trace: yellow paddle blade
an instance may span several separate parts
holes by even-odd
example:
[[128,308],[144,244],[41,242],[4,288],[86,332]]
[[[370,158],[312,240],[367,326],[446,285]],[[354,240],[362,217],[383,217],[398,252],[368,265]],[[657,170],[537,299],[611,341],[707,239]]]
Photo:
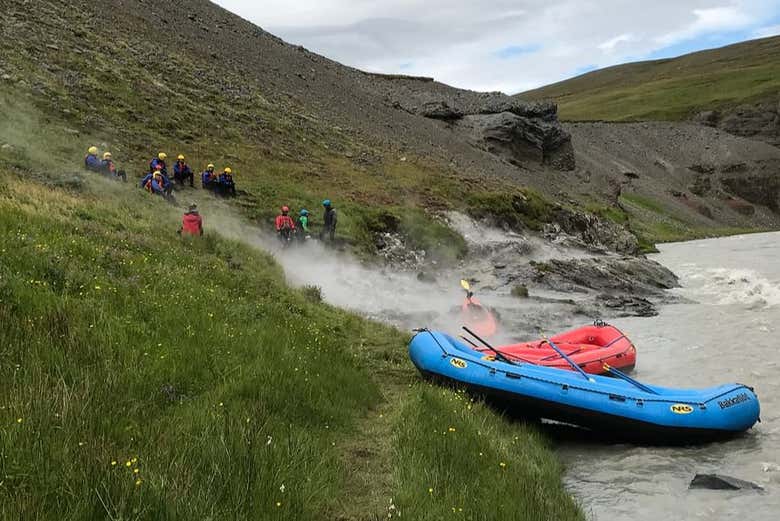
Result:
[[464,290],[469,291],[470,291],[470,286],[469,282],[465,280],[461,280],[460,283]]

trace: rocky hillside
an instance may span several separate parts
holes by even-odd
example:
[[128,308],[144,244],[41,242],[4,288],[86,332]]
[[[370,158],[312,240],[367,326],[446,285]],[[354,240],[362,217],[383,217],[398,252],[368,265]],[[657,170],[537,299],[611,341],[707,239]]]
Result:
[[656,120],[674,121],[692,119],[710,126],[718,127],[736,135],[758,139],[774,145],[780,145],[780,36],[776,36],[694,53],[676,58],[626,64],[603,69],[519,95],[522,99],[554,99],[560,106],[562,117],[568,120],[594,120],[617,121]]
[[[595,140],[581,143],[558,121],[555,103],[522,100],[497,93],[478,93],[451,88],[428,78],[370,74],[342,65],[280,39],[205,0],[151,1],[145,0],[56,2],[52,0],[3,1],[0,13],[0,79],[3,107],[29,107],[38,118],[85,143],[102,142],[137,176],[157,149],[186,153],[197,168],[208,162],[236,166],[242,195],[237,204],[249,217],[267,223],[281,202],[315,208],[324,195],[340,201],[345,239],[358,250],[369,251],[378,247],[374,237],[385,232],[400,233],[408,244],[450,259],[463,245],[435,217],[452,208],[525,228],[539,228],[539,221],[557,216],[554,207],[576,212],[596,211],[605,216],[627,213],[641,225],[648,214],[618,204],[613,193],[626,180],[623,167],[591,158],[626,154],[620,140]],[[683,211],[677,215],[682,233],[655,235],[653,225],[634,227],[648,231],[646,241],[720,233],[725,229],[777,226],[779,217],[751,195],[747,202],[762,207],[750,215],[731,204],[729,198],[746,199],[727,183],[696,196],[715,210],[708,216]],[[657,144],[680,147],[672,168],[684,170],[700,151],[697,142],[674,142],[675,129],[657,127]],[[634,183],[639,196],[659,201],[660,207],[678,208],[679,198],[661,187],[663,179],[656,188]],[[765,151],[768,161],[760,173],[751,166],[733,175],[750,178],[772,172],[772,152]],[[654,161],[633,166],[638,175],[655,176]],[[70,148],[61,150],[77,166],[84,150]],[[729,169],[731,160],[713,159],[715,170]],[[720,144],[717,137],[713,145],[739,149],[739,143]],[[641,143],[643,157],[657,153]],[[38,143],[10,143],[38,148]],[[521,203],[529,196],[535,205]]]

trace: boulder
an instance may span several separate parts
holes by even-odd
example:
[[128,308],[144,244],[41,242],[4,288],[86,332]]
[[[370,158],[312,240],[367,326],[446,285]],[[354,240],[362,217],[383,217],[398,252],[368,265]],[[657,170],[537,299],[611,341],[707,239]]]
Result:
[[689,485],[689,489],[727,490],[764,490],[764,488],[758,484],[729,476],[720,474],[701,474],[697,473]]
[[430,100],[423,103],[416,111],[420,115],[427,118],[445,120],[454,120],[463,117],[463,112],[452,103],[446,100],[440,99],[438,100]]

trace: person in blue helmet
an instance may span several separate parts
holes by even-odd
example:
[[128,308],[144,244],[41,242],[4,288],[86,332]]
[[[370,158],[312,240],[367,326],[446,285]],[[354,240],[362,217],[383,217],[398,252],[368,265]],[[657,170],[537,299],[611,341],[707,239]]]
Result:
[[335,209],[329,199],[325,199],[322,203],[324,208],[323,227],[320,233],[320,239],[322,240],[327,239],[332,242],[335,238],[335,232],[337,224],[337,214]]

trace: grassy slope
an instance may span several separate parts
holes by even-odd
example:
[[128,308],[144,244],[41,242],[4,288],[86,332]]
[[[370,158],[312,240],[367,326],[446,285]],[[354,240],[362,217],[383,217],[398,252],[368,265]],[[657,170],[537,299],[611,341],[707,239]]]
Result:
[[597,120],[620,121],[643,120],[682,120],[702,110],[734,106],[746,102],[780,99],[780,36],[737,44],[722,48],[694,53],[677,58],[620,65],[593,72],[565,81],[521,94],[525,98],[551,98],[557,101],[561,118],[567,120]]
[[[580,511],[561,487],[559,464],[534,430],[506,422],[481,405],[468,402],[463,395],[421,384],[405,354],[406,335],[311,300],[307,293],[285,287],[279,266],[269,256],[211,233],[201,240],[183,240],[174,235],[180,211],[131,187],[97,179],[70,167],[83,138],[62,131],[61,122],[43,119],[22,99],[5,100],[0,140],[13,145],[0,150],[0,337],[0,517],[24,519],[372,519],[400,512],[407,519],[442,519],[445,515],[467,519],[577,519]],[[496,487],[513,493],[484,494]]]

